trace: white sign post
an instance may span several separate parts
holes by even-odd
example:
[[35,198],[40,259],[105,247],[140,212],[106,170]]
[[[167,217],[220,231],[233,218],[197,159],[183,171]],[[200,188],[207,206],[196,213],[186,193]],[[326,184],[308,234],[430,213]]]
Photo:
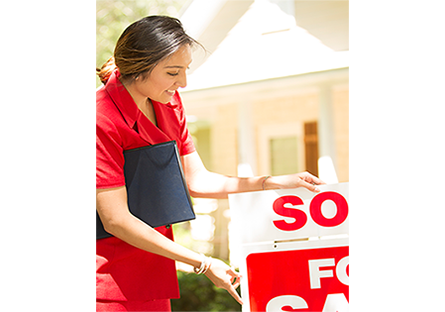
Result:
[[349,224],[348,183],[319,186],[321,193],[313,193],[304,188],[243,193],[228,195],[231,212],[230,239],[231,253],[238,257],[234,262],[239,264],[243,277],[241,288],[244,301],[243,311],[290,311],[299,310],[329,312],[348,312],[349,288],[349,257],[348,228]]

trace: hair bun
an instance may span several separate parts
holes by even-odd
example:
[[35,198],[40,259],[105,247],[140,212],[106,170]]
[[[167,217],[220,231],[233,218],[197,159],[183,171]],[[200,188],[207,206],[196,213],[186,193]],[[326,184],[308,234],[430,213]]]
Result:
[[117,67],[115,63],[114,57],[111,57],[107,62],[103,64],[103,66],[99,69],[100,68],[96,68],[97,73],[100,79],[103,84],[106,84],[108,80],[112,73],[116,68]]

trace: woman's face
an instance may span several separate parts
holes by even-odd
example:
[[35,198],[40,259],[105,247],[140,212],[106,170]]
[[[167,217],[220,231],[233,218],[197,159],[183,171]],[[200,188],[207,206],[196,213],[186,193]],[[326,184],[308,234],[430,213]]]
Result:
[[155,66],[151,73],[147,75],[145,79],[141,77],[132,83],[130,92],[137,103],[138,100],[145,101],[147,97],[157,102],[166,103],[170,102],[172,97],[178,88],[187,86],[186,71],[192,60],[191,49],[188,44],[180,49],[175,53]]

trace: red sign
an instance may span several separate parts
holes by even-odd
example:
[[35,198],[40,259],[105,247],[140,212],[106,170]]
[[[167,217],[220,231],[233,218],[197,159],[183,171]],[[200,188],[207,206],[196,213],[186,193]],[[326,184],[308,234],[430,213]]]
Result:
[[292,311],[307,311],[340,312],[348,311],[349,291],[349,246],[344,246],[337,247],[315,248],[308,249],[252,253],[246,258],[250,307],[250,311],[265,311],[269,312]]

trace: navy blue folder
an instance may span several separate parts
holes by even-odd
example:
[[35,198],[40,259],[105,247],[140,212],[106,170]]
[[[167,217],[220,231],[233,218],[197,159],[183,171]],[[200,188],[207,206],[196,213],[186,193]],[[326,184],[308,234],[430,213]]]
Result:
[[[157,144],[135,149],[124,151],[125,164],[124,165],[124,172],[126,184],[129,209],[131,213],[152,227],[158,227],[191,220],[196,218],[187,186],[185,180],[183,170],[175,140],[163,143]],[[106,232],[96,211],[96,239],[106,238],[113,235]]]

